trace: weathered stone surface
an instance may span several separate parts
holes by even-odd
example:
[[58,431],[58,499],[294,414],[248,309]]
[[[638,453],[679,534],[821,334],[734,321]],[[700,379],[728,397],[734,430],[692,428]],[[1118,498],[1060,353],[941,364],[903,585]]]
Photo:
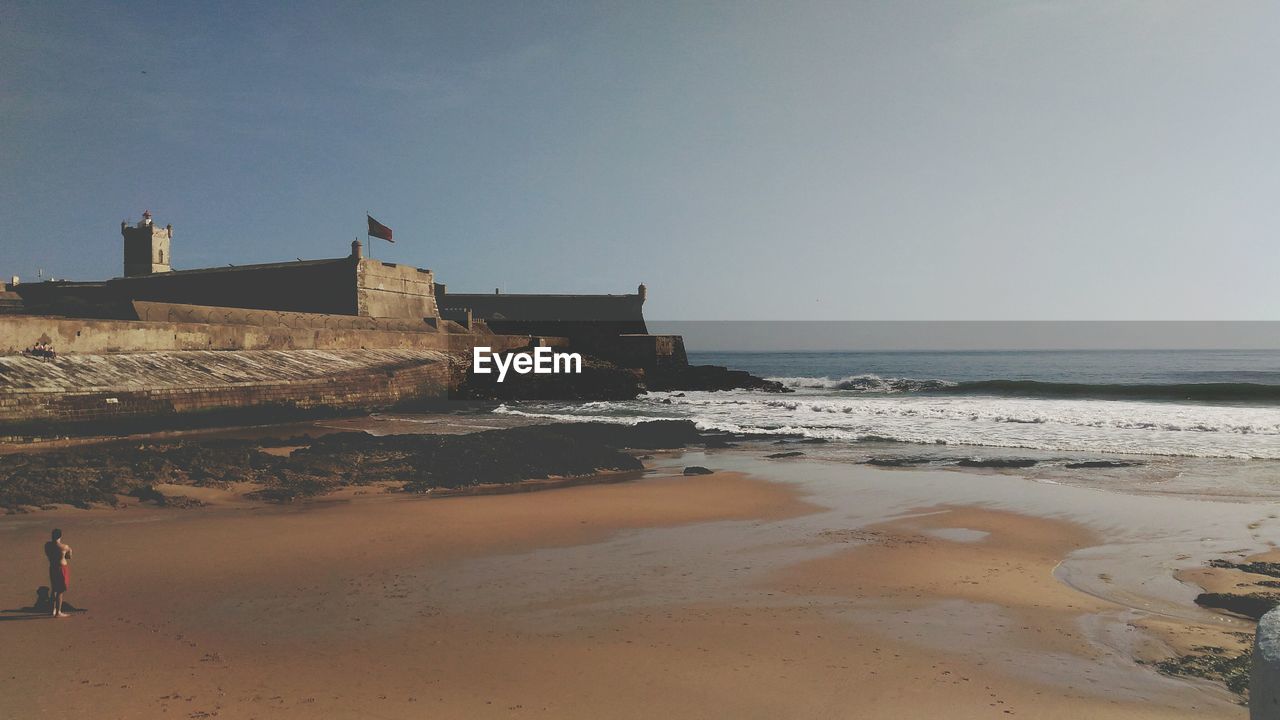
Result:
[[19,353],[45,336],[60,355],[199,350],[282,350],[305,349],[332,350],[394,349],[438,350],[469,353],[476,344],[504,350],[529,344],[528,336],[511,336],[480,332],[464,333],[457,324],[440,321],[438,329],[421,322],[347,316],[144,302],[134,302],[129,310],[144,321],[53,317],[36,315],[0,315],[0,355]]
[[687,476],[704,475],[713,474],[714,471],[708,468],[701,466],[689,466],[683,469],[683,475]]
[[409,266],[362,258],[356,264],[356,285],[357,315],[378,318],[397,318],[418,319],[439,317],[435,293],[435,283],[431,271]]
[[111,432],[123,430],[123,423],[164,420],[176,426],[190,417],[232,412],[260,411],[271,416],[287,417],[296,410],[310,413],[377,409],[413,401],[447,397],[459,371],[447,353],[436,351],[394,350],[311,351],[184,352],[62,356],[51,360],[18,356],[0,357],[0,432],[36,432],[93,426]]
[[389,368],[447,361],[449,356],[443,352],[431,350],[296,350],[231,352],[200,351],[94,355],[64,355],[51,360],[22,356],[0,357],[0,393],[59,393],[98,390],[154,390],[179,387],[188,388],[252,383],[265,384],[302,381],[346,372]]
[[1252,655],[1249,692],[1250,698],[1249,703],[1251,720],[1280,720],[1280,610],[1273,610],[1262,616],[1257,627]]

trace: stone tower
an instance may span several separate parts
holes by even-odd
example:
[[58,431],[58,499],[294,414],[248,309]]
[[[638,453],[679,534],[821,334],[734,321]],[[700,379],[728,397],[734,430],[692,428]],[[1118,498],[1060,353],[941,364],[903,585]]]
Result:
[[128,277],[167,272],[171,271],[170,245],[172,232],[172,225],[161,228],[154,226],[150,212],[144,211],[141,221],[131,228],[126,222],[121,222],[121,232],[124,239],[124,276]]

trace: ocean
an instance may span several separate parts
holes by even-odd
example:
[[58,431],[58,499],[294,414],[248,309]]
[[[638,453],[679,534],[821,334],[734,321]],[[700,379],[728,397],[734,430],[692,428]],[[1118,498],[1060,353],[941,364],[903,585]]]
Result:
[[632,402],[526,403],[503,405],[497,412],[572,420],[631,422],[660,418],[693,420],[700,428],[761,437],[816,439],[862,447],[928,447],[936,458],[938,448],[1000,448],[1064,454],[1067,459],[1114,454],[1252,460],[1280,460],[1280,350],[1101,351],[1076,351],[753,353],[690,353],[690,363],[723,365],[780,381],[795,392],[784,394],[741,391],[652,393]]

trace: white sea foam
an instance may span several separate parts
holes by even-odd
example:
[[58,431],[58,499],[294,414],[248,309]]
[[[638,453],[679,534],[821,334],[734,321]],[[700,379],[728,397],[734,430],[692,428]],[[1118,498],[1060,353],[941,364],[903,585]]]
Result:
[[848,375],[841,378],[813,377],[772,377],[768,379],[782,384],[787,387],[795,389],[806,388],[887,393],[914,392],[934,390],[955,386],[955,383],[938,379],[886,378],[872,374]]
[[629,423],[652,419],[691,419],[704,429],[753,434],[790,434],[850,441],[873,439],[913,443],[969,445],[1065,451],[1129,453],[1188,456],[1280,459],[1280,406],[1230,406],[1188,403],[974,396],[938,396],[903,394],[883,396],[853,396],[828,389],[813,388],[786,396],[741,391],[725,392],[656,393],[636,401],[575,404],[543,403],[499,408],[499,412],[573,420],[594,420]]

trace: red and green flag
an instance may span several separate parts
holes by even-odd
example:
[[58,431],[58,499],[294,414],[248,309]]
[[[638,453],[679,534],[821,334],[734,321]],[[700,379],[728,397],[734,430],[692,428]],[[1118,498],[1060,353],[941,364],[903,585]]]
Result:
[[392,229],[384,225],[367,214],[368,230],[368,236],[375,237],[394,243]]

